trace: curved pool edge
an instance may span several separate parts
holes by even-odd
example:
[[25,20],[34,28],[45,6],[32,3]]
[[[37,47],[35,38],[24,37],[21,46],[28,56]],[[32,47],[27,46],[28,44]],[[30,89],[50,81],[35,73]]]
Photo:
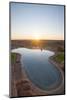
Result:
[[[54,89],[50,92],[57,92],[57,94],[60,90],[60,92],[64,91],[64,72],[63,71],[53,59],[52,61],[53,56],[56,56],[55,55],[54,53],[54,55],[50,57],[49,58],[49,62],[53,64],[54,65],[56,69],[58,69],[61,74],[62,78],[62,80],[60,80],[60,84]],[[53,87],[52,86],[52,88],[53,88]]]
[[[52,95],[52,94],[60,94],[64,90],[64,75],[63,75],[63,71],[59,67],[55,65],[50,58],[49,56],[49,61],[50,61],[50,63],[54,64],[56,67],[61,72],[61,75],[62,75],[62,82],[61,85],[58,86],[57,85],[55,89],[53,85],[51,90],[44,90],[40,88],[37,85],[35,85],[35,83],[33,83],[29,78],[28,75],[26,74],[27,77],[28,79],[30,81],[33,87],[35,87],[37,91],[38,90],[38,91],[48,94],[48,95]],[[25,70],[25,73],[26,73],[25,67],[24,70]],[[23,66],[24,67],[24,66]]]
[[[43,95],[43,96],[46,96],[47,94],[45,91],[43,91],[34,85],[35,85],[29,80],[29,78],[27,77],[26,71],[25,71],[24,66],[23,67],[21,67],[21,62],[20,62],[20,59],[21,59],[21,54],[18,53],[15,53],[17,55],[18,54],[20,57],[18,58],[18,61],[16,62],[17,66],[14,65],[13,67],[13,63],[11,67],[12,67],[12,69],[11,72],[16,72],[16,74],[15,73],[11,73],[13,75],[13,77],[15,77],[18,76],[18,79],[13,78],[11,79],[12,83],[10,83],[11,84],[11,87],[13,89],[13,91],[11,91],[12,92],[12,94],[10,94],[10,97],[17,97],[21,95],[21,96],[24,96],[23,94],[21,94],[22,93],[23,87],[21,88],[21,91],[20,94],[17,93],[20,88],[17,90],[18,87],[16,86],[16,84],[20,84],[21,87],[21,84],[23,81],[27,81],[27,84],[26,85],[27,87],[30,86],[30,90],[29,93],[28,93],[28,90],[27,91],[23,91],[23,92],[27,92],[25,96],[40,96]],[[19,70],[19,75],[17,73],[18,70],[17,70],[18,68],[17,67],[20,67],[19,69],[21,69],[21,70]],[[21,70],[22,70],[22,73],[21,73]],[[21,77],[19,77],[21,75]],[[14,82],[14,84],[12,84]],[[18,65],[19,64],[19,66]],[[16,91],[14,92],[14,91]],[[27,94],[28,93],[28,95]],[[17,56],[18,57],[18,56]],[[23,69],[22,69],[23,68]],[[15,93],[16,92],[16,93]]]
[[[43,95],[48,95],[46,94],[50,95],[55,94],[60,94],[62,90],[63,92],[64,88],[64,78],[63,73],[61,69],[60,70],[58,66],[57,66],[49,59],[51,63],[55,65],[59,70],[62,74],[62,78],[63,78],[62,82],[60,86],[52,90],[43,90],[38,87],[33,83],[32,83],[31,79],[30,81],[28,76],[27,78],[30,82],[31,83],[33,84],[31,85],[35,87],[33,88],[37,88],[35,90],[41,91],[40,95],[42,95],[43,92]],[[24,69],[26,76],[27,76],[24,66],[22,68]],[[17,53],[21,55],[20,56],[22,55],[19,53]],[[20,65],[20,67],[21,67],[21,66]]]

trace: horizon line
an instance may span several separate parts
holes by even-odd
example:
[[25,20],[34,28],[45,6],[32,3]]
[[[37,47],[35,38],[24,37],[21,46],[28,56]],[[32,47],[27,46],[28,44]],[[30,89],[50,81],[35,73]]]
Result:
[[44,40],[53,40],[64,41],[66,39],[10,39],[13,40],[33,40],[37,41]]

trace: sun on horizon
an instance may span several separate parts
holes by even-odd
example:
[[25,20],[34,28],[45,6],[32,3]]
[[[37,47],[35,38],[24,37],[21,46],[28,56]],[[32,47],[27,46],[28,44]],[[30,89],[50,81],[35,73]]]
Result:
[[34,35],[33,36],[34,40],[35,40],[39,41],[40,39],[40,35],[36,34]]

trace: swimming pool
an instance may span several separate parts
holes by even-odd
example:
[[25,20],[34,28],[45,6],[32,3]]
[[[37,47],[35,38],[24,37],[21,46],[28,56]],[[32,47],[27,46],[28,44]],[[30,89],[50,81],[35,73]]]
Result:
[[22,48],[18,48],[11,51],[14,52],[22,54],[21,55],[21,65],[24,65],[24,68],[27,74],[27,75],[32,82],[33,83],[39,88],[43,90],[50,90],[56,88],[59,84],[60,86],[60,84],[62,80],[62,75],[58,68],[54,65],[51,63],[50,64],[49,57],[50,57],[54,55],[55,53],[51,51],[47,50],[34,49]]

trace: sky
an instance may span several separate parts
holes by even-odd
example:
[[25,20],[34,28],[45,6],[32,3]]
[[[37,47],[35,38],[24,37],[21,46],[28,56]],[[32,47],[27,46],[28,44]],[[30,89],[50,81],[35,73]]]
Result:
[[37,39],[52,40],[64,40],[64,8],[63,4],[62,6],[57,5],[59,6],[55,5],[44,5],[34,4],[18,3],[11,3],[11,39],[14,40],[18,40],[23,39],[21,40],[28,39]]

